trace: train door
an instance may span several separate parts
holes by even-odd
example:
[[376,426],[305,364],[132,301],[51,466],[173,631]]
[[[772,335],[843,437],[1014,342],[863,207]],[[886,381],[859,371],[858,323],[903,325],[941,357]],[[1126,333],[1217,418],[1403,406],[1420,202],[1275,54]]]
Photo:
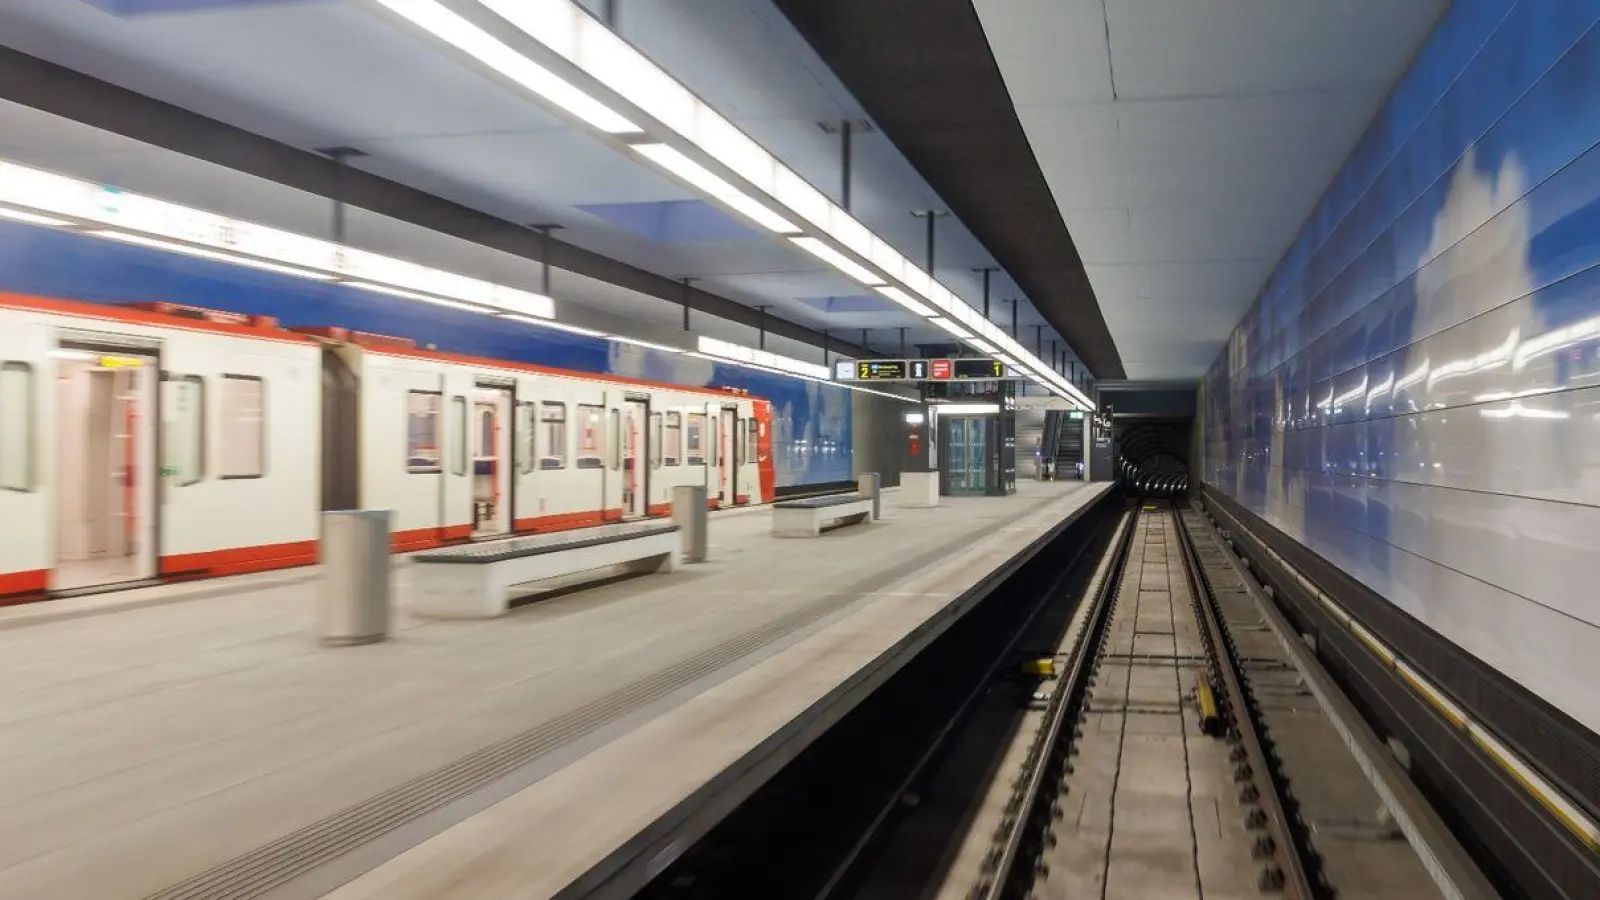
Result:
[[[157,573],[155,510],[157,396],[160,367],[153,348],[127,348],[111,343],[63,342],[53,353],[56,362],[55,519],[56,538],[55,569],[50,587],[58,592],[154,578]],[[176,485],[197,482],[203,475],[204,390],[196,379],[180,377],[165,386],[169,469]]]
[[512,420],[513,400],[510,385],[479,381],[473,394],[469,444],[471,451],[473,537],[486,537],[506,534],[512,530],[511,506],[514,466],[512,448],[513,424]]
[[49,527],[54,479],[49,478],[49,455],[46,451],[49,421],[46,414],[52,405],[45,399],[49,383],[50,339],[46,326],[22,320],[0,330],[0,596],[41,592],[47,588],[52,561]]
[[721,409],[720,424],[717,434],[719,483],[717,497],[721,506],[728,507],[735,505],[738,485],[738,463],[742,454],[738,446],[738,438],[740,433],[737,406],[726,406]]
[[537,526],[537,518],[543,511],[543,503],[537,492],[539,407],[535,379],[521,376],[517,381],[515,393],[516,413],[515,444],[512,455],[515,462],[515,471],[512,478],[513,492],[510,508],[514,529],[518,531],[531,530]]
[[622,420],[623,400],[620,392],[607,391],[604,401],[603,421],[600,431],[600,440],[604,465],[602,476],[603,496],[601,520],[608,523],[622,520],[627,513],[626,485],[623,471],[624,441],[624,431]]
[[622,478],[622,506],[624,518],[644,518],[648,513],[650,490],[650,469],[646,462],[649,456],[649,435],[647,424],[650,420],[648,398],[629,396],[624,399],[621,416]]
[[474,534],[473,503],[474,469],[472,451],[473,428],[470,408],[476,395],[476,386],[472,373],[453,368],[446,369],[441,378],[444,404],[444,424],[442,429],[444,470],[440,479],[440,538],[446,542],[470,538]]
[[719,452],[720,448],[718,435],[720,428],[720,415],[716,406],[709,403],[705,408],[705,412],[699,416],[702,447],[700,464],[704,466],[703,475],[708,501],[713,508],[720,506],[722,474],[719,467],[720,459]]

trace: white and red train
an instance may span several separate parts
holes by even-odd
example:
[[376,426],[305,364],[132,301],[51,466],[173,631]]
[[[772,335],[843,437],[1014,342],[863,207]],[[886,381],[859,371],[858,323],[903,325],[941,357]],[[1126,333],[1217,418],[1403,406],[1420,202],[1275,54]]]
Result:
[[227,575],[314,563],[323,509],[389,508],[396,552],[496,536],[558,530],[667,514],[675,486],[704,484],[713,507],[760,503],[774,498],[770,403],[735,392],[662,384],[419,349],[408,341],[330,329],[287,330],[268,319],[165,305],[113,306],[0,294],[0,604],[153,580]]

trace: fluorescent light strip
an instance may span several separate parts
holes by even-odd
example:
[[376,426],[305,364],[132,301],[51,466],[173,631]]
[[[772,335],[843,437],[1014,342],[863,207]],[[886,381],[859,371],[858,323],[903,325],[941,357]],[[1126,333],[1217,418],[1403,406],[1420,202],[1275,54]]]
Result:
[[816,238],[810,236],[793,238],[793,242],[809,253],[865,286],[876,287],[885,284],[884,279],[872,271],[850,259],[836,249]]
[[967,404],[951,403],[947,404],[937,404],[930,408],[937,410],[940,415],[976,415],[995,414],[999,412],[1000,408],[998,404],[971,403]]
[[800,228],[670,146],[658,143],[632,145],[632,150],[640,155],[770,231],[786,235],[801,232]]
[[[709,188],[680,173],[681,177],[772,230],[784,232],[779,223],[795,230],[783,211],[813,225],[850,252],[881,263],[891,277],[938,311],[948,312],[1027,367],[1046,371],[1045,364],[990,324],[966,321],[959,310],[967,305],[825,196],[694,94],[677,79],[609,29],[573,0],[474,0],[626,102],[638,108],[773,199],[779,211],[706,172],[714,181]],[[384,5],[458,47],[494,66],[504,45],[431,0],[377,0]],[[832,245],[809,236],[795,241],[811,253],[865,286],[878,287],[888,280],[854,261]],[[1087,403],[1087,396],[1063,380],[1046,378],[1042,385]],[[562,82],[564,88],[594,105],[600,104],[575,86]],[[611,134],[625,133],[618,123],[601,124],[585,119]],[[512,54],[546,77],[551,73],[513,50]],[[531,88],[557,105],[547,85]],[[703,173],[703,169],[685,157],[684,162]],[[937,313],[917,311],[926,318]],[[501,60],[501,71],[511,67]]]
[[609,335],[608,339],[614,342],[629,344],[670,353],[681,354],[687,352],[681,348],[678,348],[643,340],[616,335]]
[[968,345],[982,353],[993,356],[999,352],[995,347],[980,339],[975,338],[968,341]]
[[934,310],[897,288],[893,287],[879,287],[875,290],[914,313],[925,318],[934,318],[938,315]]
[[785,373],[805,376],[824,381],[828,381],[831,373],[826,367],[762,350],[746,347],[702,335],[698,340],[698,351],[702,354],[724,360]]
[[276,273],[315,280],[332,280],[330,275],[296,267],[286,266],[229,253],[113,230],[93,230],[88,234],[130,244]]
[[4,208],[0,208],[0,217],[28,224],[50,227],[67,227],[72,224],[68,221],[38,214]]
[[501,314],[497,318],[589,337],[605,338],[609,336],[601,331],[575,326],[539,318],[517,314]]
[[638,126],[595,99],[434,0],[374,0],[381,5],[559,108],[602,131],[611,134],[628,134],[642,131]]
[[350,287],[384,294],[405,299],[427,303],[438,306],[476,314],[487,314],[492,311],[478,306],[387,286],[379,284],[359,281],[346,281],[342,283]]
[[928,320],[957,338],[961,340],[969,340],[973,338],[972,334],[955,322],[947,318],[941,317],[933,317]]

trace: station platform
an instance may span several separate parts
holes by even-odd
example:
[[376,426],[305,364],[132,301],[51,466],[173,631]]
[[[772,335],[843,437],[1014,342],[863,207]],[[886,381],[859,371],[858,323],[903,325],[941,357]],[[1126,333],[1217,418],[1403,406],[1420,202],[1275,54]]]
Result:
[[[709,562],[551,597],[491,620],[445,621],[400,616],[391,641],[362,647],[323,649],[309,633],[316,585],[301,572],[159,589],[132,607],[12,613],[0,630],[0,898],[369,898],[542,897],[630,889],[659,869],[925,644],[1029,545],[1058,530],[1103,494],[1106,484],[1024,482],[1011,498],[949,498],[937,509],[901,509],[886,497],[883,521],[804,540],[774,538],[762,508],[713,518]],[[397,574],[398,600],[405,604],[405,566]]]

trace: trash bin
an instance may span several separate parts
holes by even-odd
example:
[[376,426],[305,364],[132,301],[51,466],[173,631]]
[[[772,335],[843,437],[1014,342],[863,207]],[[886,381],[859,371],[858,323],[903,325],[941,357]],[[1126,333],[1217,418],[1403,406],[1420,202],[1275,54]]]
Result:
[[880,493],[881,489],[881,474],[876,472],[860,473],[857,480],[857,493],[866,498],[870,498],[873,502],[872,509],[872,520],[877,521],[881,519]]
[[708,556],[708,535],[707,490],[702,485],[674,486],[672,497],[672,515],[674,523],[679,526],[682,540],[681,561],[685,563],[703,562]]
[[391,563],[390,558],[390,510],[347,510],[324,512],[321,545],[322,575],[318,615],[318,637],[323,644],[340,646],[378,642],[387,638],[390,626]]

